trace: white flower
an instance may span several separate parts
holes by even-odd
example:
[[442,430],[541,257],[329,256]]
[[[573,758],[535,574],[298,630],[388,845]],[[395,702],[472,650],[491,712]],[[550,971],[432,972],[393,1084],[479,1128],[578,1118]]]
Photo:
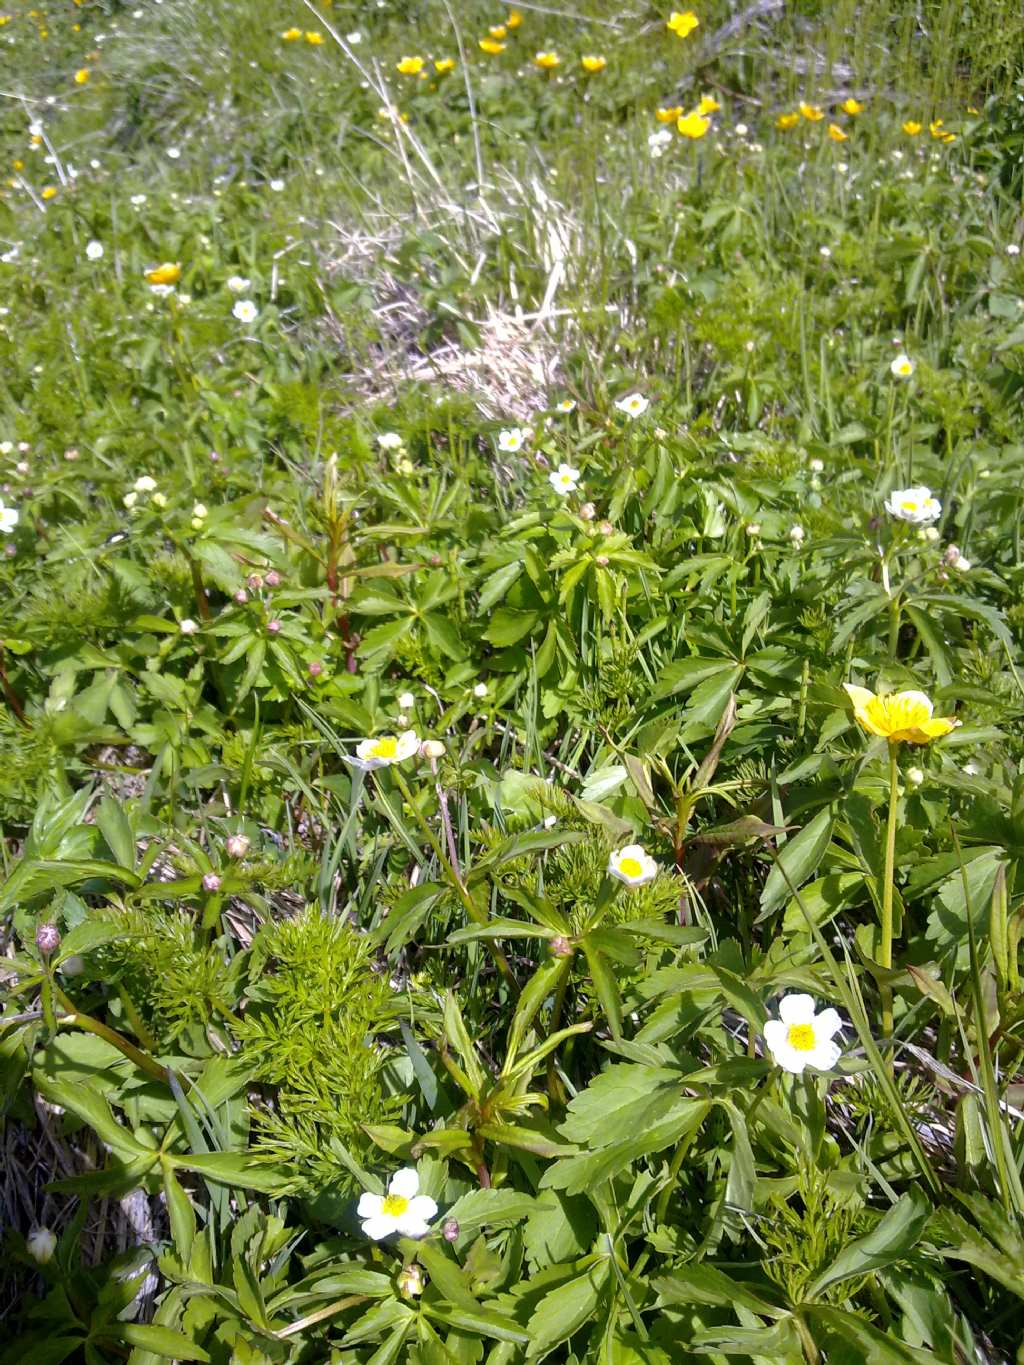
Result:
[[419,1179],[415,1168],[404,1168],[395,1174],[389,1185],[387,1196],[381,1196],[366,1192],[360,1197],[357,1207],[358,1216],[363,1219],[362,1232],[371,1239],[377,1242],[394,1233],[413,1238],[423,1237],[429,1231],[429,1222],[438,1213],[438,1206],[431,1197],[419,1194]]
[[176,147],[168,147],[166,153],[170,159],[175,160],[179,159],[181,154],[180,150]]
[[208,516],[208,509],[205,504],[198,502],[194,504],[192,514],[193,518],[204,519]]
[[6,455],[11,453],[14,449],[13,442],[7,440],[0,443],[0,455]]
[[26,1246],[29,1253],[39,1264],[46,1264],[52,1259],[57,1245],[57,1239],[54,1233],[48,1228],[44,1226],[36,1228],[31,1232],[26,1240]]
[[918,767],[912,767],[907,770],[905,775],[907,783],[913,787],[917,787],[923,784],[925,777],[923,770]]
[[473,694],[476,698],[481,699],[486,698],[488,694],[488,687],[486,683],[480,682],[473,687]]
[[406,691],[398,697],[398,705],[401,710],[408,710],[413,708],[415,704],[415,698],[413,693]]
[[607,867],[607,874],[629,886],[638,887],[652,881],[657,875],[659,870],[657,862],[639,845],[629,845],[611,852]]
[[138,500],[138,493],[134,491],[130,491],[122,498],[123,506],[130,511],[134,508]]
[[352,45],[359,45],[362,41],[362,34],[358,31],[354,31],[346,35],[346,41]]
[[662,128],[648,135],[648,145],[651,157],[657,159],[662,155],[668,145],[672,143],[673,139],[672,131],[667,128]]
[[566,494],[575,490],[578,486],[580,471],[565,463],[561,463],[558,468],[549,475],[549,482],[557,493]]
[[404,445],[402,436],[394,432],[386,432],[380,434],[377,438],[377,444],[383,450],[397,450]]
[[102,243],[97,240],[92,240],[87,243],[85,250],[85,254],[89,260],[98,260],[102,258],[104,254],[104,247]]
[[811,472],[816,474],[824,471],[824,462],[818,458],[814,458],[809,461],[809,468]]
[[639,392],[634,392],[615,402],[615,407],[621,412],[632,418],[640,416],[649,408],[649,400]]
[[133,486],[135,492],[140,493],[145,493],[154,491],[157,486],[155,479],[147,475],[138,477]]
[[556,410],[564,414],[568,414],[574,411],[576,407],[576,401],[569,399],[563,399],[556,404]]
[[129,202],[134,206],[138,207],[146,203],[146,196],[143,194],[132,195]]
[[419,740],[416,732],[410,729],[403,732],[400,736],[388,735],[364,739],[358,744],[355,759],[348,760],[367,771],[404,761],[416,753],[419,747]]
[[908,378],[913,374],[915,366],[913,361],[905,354],[901,353],[892,362],[890,366],[890,370],[893,375],[898,378]]
[[227,289],[231,292],[237,294],[242,294],[247,292],[250,287],[250,279],[236,275],[231,275],[225,282]]
[[778,1005],[779,1019],[769,1020],[764,1027],[764,1038],[773,1059],[784,1070],[800,1075],[808,1065],[819,1071],[827,1071],[834,1067],[841,1054],[841,1048],[832,1041],[833,1035],[842,1028],[842,1021],[836,1009],[828,1008],[816,1016],[814,998],[805,994],[790,994],[782,998]]
[[232,311],[234,317],[239,321],[243,323],[251,323],[255,321],[258,315],[258,310],[251,300],[239,300],[234,305]]
[[1006,249],[1007,255],[1016,256],[1020,254],[1020,246],[1014,243],[1012,243],[1007,245]]
[[269,183],[269,188],[275,192],[280,192],[284,190],[285,186],[283,179],[272,179]]
[[160,297],[165,297],[175,292],[175,285],[167,283],[158,283],[149,285],[151,293]]
[[182,635],[193,635],[198,631],[199,627],[197,623],[190,618],[186,618],[179,622],[179,629]]
[[927,486],[916,486],[905,489],[894,490],[885,501],[885,507],[891,516],[915,525],[921,525],[935,521],[941,514],[941,504],[933,495]]
[[504,453],[516,453],[521,449],[528,437],[527,429],[515,427],[517,428],[504,429],[499,432],[498,443],[498,450]]
[[745,137],[749,131],[747,125],[741,122],[735,126],[735,134],[740,137]]
[[0,534],[7,534],[13,531],[19,520],[19,514],[16,508],[10,507],[5,507],[2,498],[0,498]]
[[802,526],[798,524],[790,528],[789,537],[791,541],[795,546],[799,547],[805,538],[805,532]]
[[167,503],[166,495],[159,492],[153,494],[152,499],[153,506],[160,508],[166,507]]

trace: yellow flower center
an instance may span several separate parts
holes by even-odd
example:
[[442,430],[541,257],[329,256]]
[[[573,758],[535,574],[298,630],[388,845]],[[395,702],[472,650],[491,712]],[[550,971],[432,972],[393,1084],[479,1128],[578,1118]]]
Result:
[[396,756],[397,748],[397,739],[393,736],[384,736],[374,745],[373,752],[374,757],[386,759],[391,759]]
[[408,1198],[393,1194],[387,1194],[382,1203],[381,1212],[385,1215],[396,1218],[402,1215],[408,1207],[410,1202]]
[[619,869],[625,876],[633,878],[641,875],[643,869],[639,860],[633,857],[625,857],[620,860]]
[[814,1029],[811,1024],[797,1024],[789,1026],[787,1038],[790,1047],[799,1052],[806,1052],[814,1050],[816,1043]]

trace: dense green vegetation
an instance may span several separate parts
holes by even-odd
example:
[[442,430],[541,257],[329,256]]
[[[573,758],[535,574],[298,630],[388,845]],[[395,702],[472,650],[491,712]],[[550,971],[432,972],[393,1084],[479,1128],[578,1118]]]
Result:
[[1020,979],[1024,841],[1024,441],[1024,14],[1004,0],[729,5],[678,13],[592,0],[586,11],[418,0],[397,4],[65,0],[0,13],[0,1094],[5,1361],[506,1365],[533,1360],[658,1365],[692,1359],[891,1364],[1024,1360],[1024,1001]]

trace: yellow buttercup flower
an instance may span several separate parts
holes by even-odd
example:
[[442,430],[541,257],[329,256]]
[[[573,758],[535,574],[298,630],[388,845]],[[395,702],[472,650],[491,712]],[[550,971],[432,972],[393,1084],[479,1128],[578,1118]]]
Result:
[[74,79],[75,83],[79,85],[83,85],[87,83],[91,75],[89,68],[81,68],[75,72]]
[[445,74],[453,70],[456,65],[455,59],[451,58],[435,60],[434,67],[437,74]]
[[499,54],[505,50],[505,44],[488,38],[479,39],[479,48],[486,53],[493,55]]
[[940,140],[944,143],[948,144],[956,141],[956,135],[950,132],[947,132],[942,135]]
[[307,43],[311,45],[321,45],[324,41],[323,36],[319,31],[307,31],[304,36]]
[[683,12],[672,12],[666,23],[666,27],[680,38],[685,38],[698,27],[700,22],[696,14],[692,10]]
[[302,37],[302,30],[297,27],[292,27],[280,33],[282,40],[286,42],[299,41]]
[[865,688],[849,684],[843,685],[853,705],[855,718],[868,733],[891,741],[924,744],[948,734],[961,723],[955,718],[933,718],[933,703],[924,693],[914,690],[878,695]]
[[510,29],[515,29],[519,27],[523,21],[523,14],[517,10],[511,10],[506,19],[506,26]]
[[19,159],[15,159],[12,163],[12,168],[16,171],[22,171],[24,168],[24,162]]
[[909,120],[902,124],[902,128],[905,133],[910,136],[916,136],[922,131],[922,123]]
[[863,112],[865,105],[851,96],[842,103],[841,108],[844,113],[853,116]]
[[508,30],[505,24],[490,26],[488,31],[490,36],[495,39],[501,40],[507,37]]
[[424,58],[417,56],[404,56],[396,65],[396,69],[400,74],[407,75],[417,75],[422,71],[424,64]]
[[717,112],[721,109],[720,103],[713,96],[705,95],[701,97],[696,111],[702,116]]
[[164,263],[157,267],[146,272],[145,277],[148,283],[152,285],[174,285],[180,280],[182,269],[180,263]]
[[783,130],[789,130],[796,126],[800,120],[800,113],[792,112],[780,114],[776,120],[776,127]]
[[535,54],[534,63],[542,69],[548,70],[553,69],[559,65],[561,60],[555,51],[540,51]]
[[848,140],[848,136],[844,130],[839,126],[835,124],[830,124],[827,131],[829,138],[836,142],[844,142]]
[[671,124],[676,123],[683,113],[682,106],[673,106],[671,107],[659,107],[655,112],[655,116],[658,122],[664,124]]
[[929,131],[932,137],[937,139],[945,136],[945,130],[943,126],[943,119],[939,118],[934,120],[929,123]]
[[685,137],[695,140],[704,137],[711,125],[710,119],[702,116],[696,110],[692,110],[677,121],[677,131]]
[[597,73],[604,69],[606,65],[606,57],[599,55],[583,55],[581,58],[581,64],[584,70],[589,73]]
[[819,121],[824,117],[823,110],[818,106],[801,101],[799,105],[799,112],[802,117],[809,121]]
[[58,192],[56,188],[52,186],[46,186],[41,193],[42,200],[49,200],[55,197]]

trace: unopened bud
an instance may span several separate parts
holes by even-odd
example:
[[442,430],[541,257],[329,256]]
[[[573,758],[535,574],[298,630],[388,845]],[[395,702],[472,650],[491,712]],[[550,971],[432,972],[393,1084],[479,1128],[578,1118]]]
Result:
[[265,576],[264,582],[268,588],[275,588],[281,584],[281,575],[275,570],[270,570]]
[[53,1257],[57,1244],[57,1239],[54,1233],[48,1227],[42,1226],[31,1231],[26,1241],[27,1251],[40,1264],[47,1264]]
[[606,567],[609,563],[609,557],[603,553],[595,557],[596,564],[601,567]]
[[603,520],[598,523],[597,529],[603,536],[609,536],[613,534],[614,528],[611,522],[607,520]]
[[905,775],[907,783],[911,786],[918,787],[923,784],[925,777],[924,771],[917,767],[912,767],[907,770]]
[[221,878],[216,873],[210,872],[205,874],[202,879],[202,886],[205,891],[211,893],[219,891],[221,886]]
[[268,633],[275,634],[279,633],[281,629],[281,622],[275,619],[268,622],[266,628]]
[[596,508],[594,503],[590,502],[586,502],[580,508],[578,514],[581,519],[585,521],[593,521],[596,515]]
[[263,579],[261,575],[254,573],[249,575],[246,581],[249,589],[255,592],[260,590],[263,585]]
[[569,939],[561,935],[553,937],[548,945],[553,956],[563,958],[567,958],[573,956],[575,951],[574,946]]
[[421,745],[420,751],[423,757],[434,760],[441,758],[445,752],[445,747],[442,741],[434,739],[429,739],[424,741]]
[[442,1228],[442,1233],[445,1240],[451,1243],[456,1241],[460,1234],[460,1227],[458,1221],[453,1218],[449,1218],[444,1221]]
[[319,677],[323,671],[323,666],[321,662],[315,660],[308,663],[307,670],[311,677]]
[[234,601],[241,606],[249,601],[248,594],[245,589],[239,589],[234,594]]
[[56,925],[52,923],[42,923],[37,928],[35,939],[37,948],[47,956],[57,950],[61,942],[61,935]]
[[246,835],[237,833],[229,836],[226,841],[225,847],[229,856],[233,858],[241,858],[245,856],[249,850],[250,846],[250,840]]
[[398,1277],[398,1285],[400,1293],[405,1297],[409,1298],[416,1297],[422,1294],[425,1284],[422,1268],[418,1264],[414,1263],[404,1266]]

